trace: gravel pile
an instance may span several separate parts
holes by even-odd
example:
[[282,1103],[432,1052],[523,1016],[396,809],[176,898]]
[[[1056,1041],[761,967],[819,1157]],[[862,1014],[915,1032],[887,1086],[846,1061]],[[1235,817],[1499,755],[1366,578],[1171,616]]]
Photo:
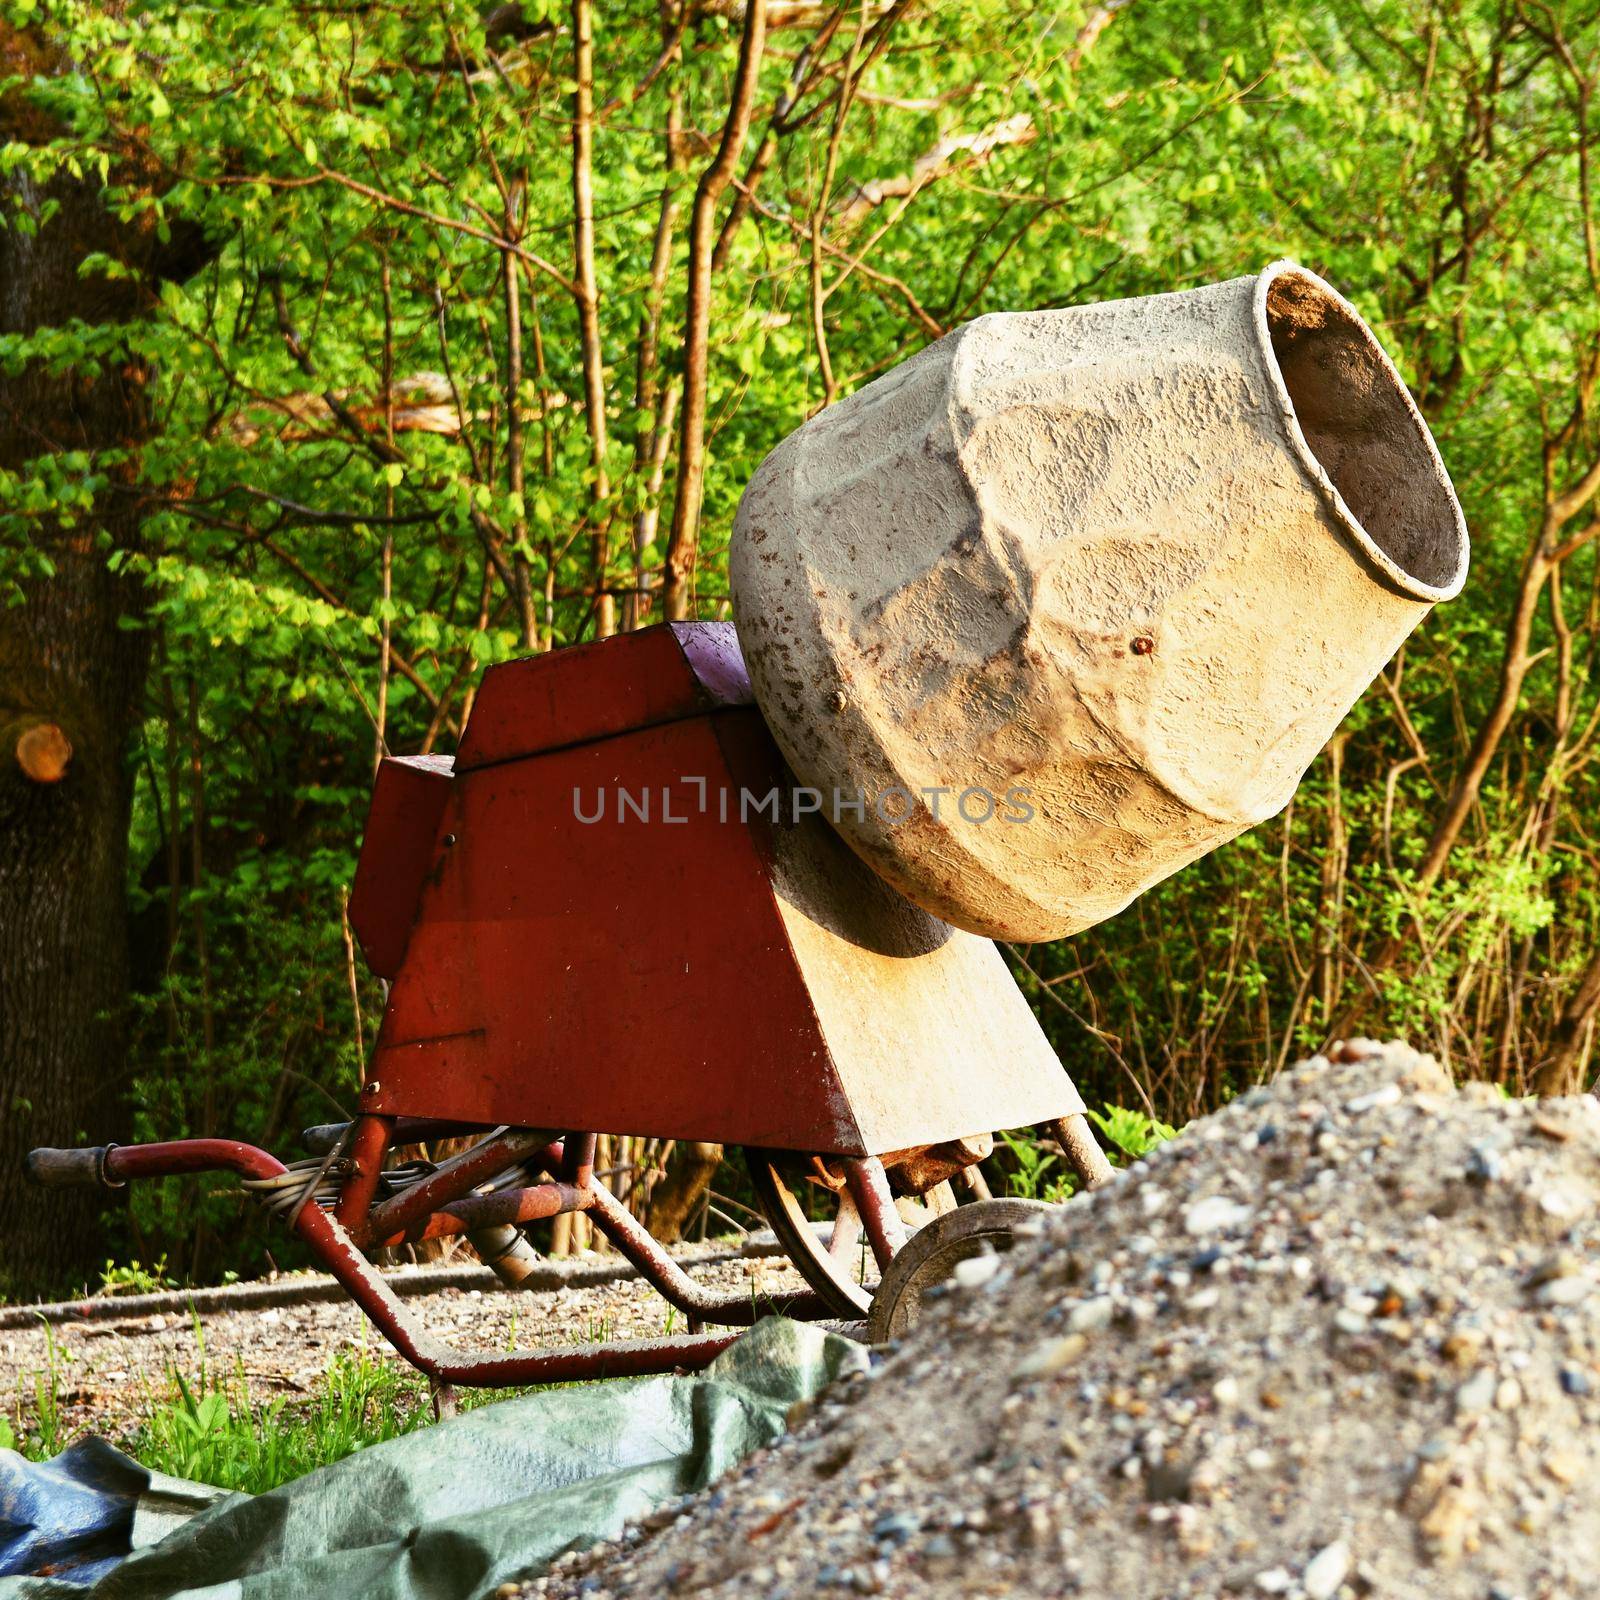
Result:
[[667,1509],[614,1544],[571,1557],[520,1593],[552,1597],[911,1595],[1097,1596],[1101,1600],[1245,1596],[1314,1600],[1370,1595],[1406,1600],[1538,1600],[1600,1593],[1600,1293],[1595,1292],[1600,1109],[1593,1100],[1513,1103],[1480,1085],[1457,1092],[1436,1064],[1403,1048],[1356,1043],[1301,1065],[1200,1123],[1102,1192],[1073,1202],[1009,1256],[978,1260],[874,1372],[836,1387],[779,1445],[752,1458],[709,1493]]

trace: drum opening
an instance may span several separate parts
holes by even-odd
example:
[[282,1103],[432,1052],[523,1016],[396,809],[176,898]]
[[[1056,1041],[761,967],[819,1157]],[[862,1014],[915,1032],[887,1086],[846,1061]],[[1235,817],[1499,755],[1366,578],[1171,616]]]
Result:
[[1433,602],[1458,593],[1466,573],[1468,542],[1463,514],[1429,431],[1393,365],[1355,309],[1319,278],[1287,262],[1264,272],[1258,304],[1270,353],[1287,400],[1295,446],[1334,501],[1334,509],[1364,552],[1402,591]]

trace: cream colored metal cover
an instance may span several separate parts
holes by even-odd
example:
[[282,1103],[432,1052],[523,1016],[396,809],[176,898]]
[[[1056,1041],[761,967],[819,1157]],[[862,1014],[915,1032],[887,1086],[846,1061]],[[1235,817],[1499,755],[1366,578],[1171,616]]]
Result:
[[773,831],[772,883],[776,904],[841,1087],[840,1121],[854,1120],[864,1151],[878,1154],[1075,1115],[1086,1109],[994,944],[949,926],[908,903],[850,853],[835,832],[814,816]]
[[1392,365],[1351,305],[1312,273],[1283,261],[1258,275],[1191,291],[1080,308],[980,317],[804,425],[768,455],[746,489],[729,560],[740,641],[760,705],[786,757],[854,849],[912,900],[960,928],[1019,941],[1061,937],[1113,915],[1144,889],[1282,808],[1345,712],[1434,603],[1460,592],[1469,553],[1464,518],[1429,433]]

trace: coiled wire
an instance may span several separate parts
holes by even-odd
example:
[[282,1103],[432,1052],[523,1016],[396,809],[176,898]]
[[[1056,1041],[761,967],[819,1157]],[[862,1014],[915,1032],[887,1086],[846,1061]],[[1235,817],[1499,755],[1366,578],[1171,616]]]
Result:
[[333,1170],[340,1157],[348,1134],[322,1158],[307,1158],[289,1164],[284,1172],[264,1178],[242,1180],[242,1187],[292,1229],[304,1205],[313,1201],[325,1207],[333,1204],[340,1192],[339,1175]]

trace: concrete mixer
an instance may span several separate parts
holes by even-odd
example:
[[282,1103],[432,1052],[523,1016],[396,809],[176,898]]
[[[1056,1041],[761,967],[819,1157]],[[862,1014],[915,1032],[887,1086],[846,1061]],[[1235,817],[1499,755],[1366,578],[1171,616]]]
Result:
[[[998,1129],[1044,1124],[1084,1186],[1110,1177],[1077,1096],[990,939],[1059,938],[1112,914],[1144,888],[1282,807],[1345,711],[1430,606],[1460,590],[1468,551],[1463,518],[1431,439],[1394,368],[1352,307],[1312,273],[1282,262],[1249,279],[1112,305],[979,318],[802,426],[765,459],[743,498],[729,554],[737,624],[673,624],[490,668],[453,758],[387,758],[376,781],[349,912],[370,968],[390,983],[382,1028],[352,1120],[307,1132],[308,1157],[290,1162],[225,1138],[31,1153],[38,1181],[109,1185],[177,1173],[229,1171],[298,1234],[405,1357],[441,1385],[528,1383],[702,1366],[763,1310],[831,1319],[878,1339],[905,1328],[925,1293],[974,1252],[1005,1248],[1037,1207],[988,1196],[980,1170]],[[680,1337],[528,1352],[456,1353],[425,1332],[371,1264],[386,1247],[463,1235],[507,1285],[530,1277],[533,1223],[579,1211],[690,1320]],[[662,1249],[594,1171],[598,1131],[740,1147],[761,1208],[809,1290],[757,1301],[717,1298]],[[397,1146],[467,1134],[475,1142],[448,1161],[395,1161]]]

